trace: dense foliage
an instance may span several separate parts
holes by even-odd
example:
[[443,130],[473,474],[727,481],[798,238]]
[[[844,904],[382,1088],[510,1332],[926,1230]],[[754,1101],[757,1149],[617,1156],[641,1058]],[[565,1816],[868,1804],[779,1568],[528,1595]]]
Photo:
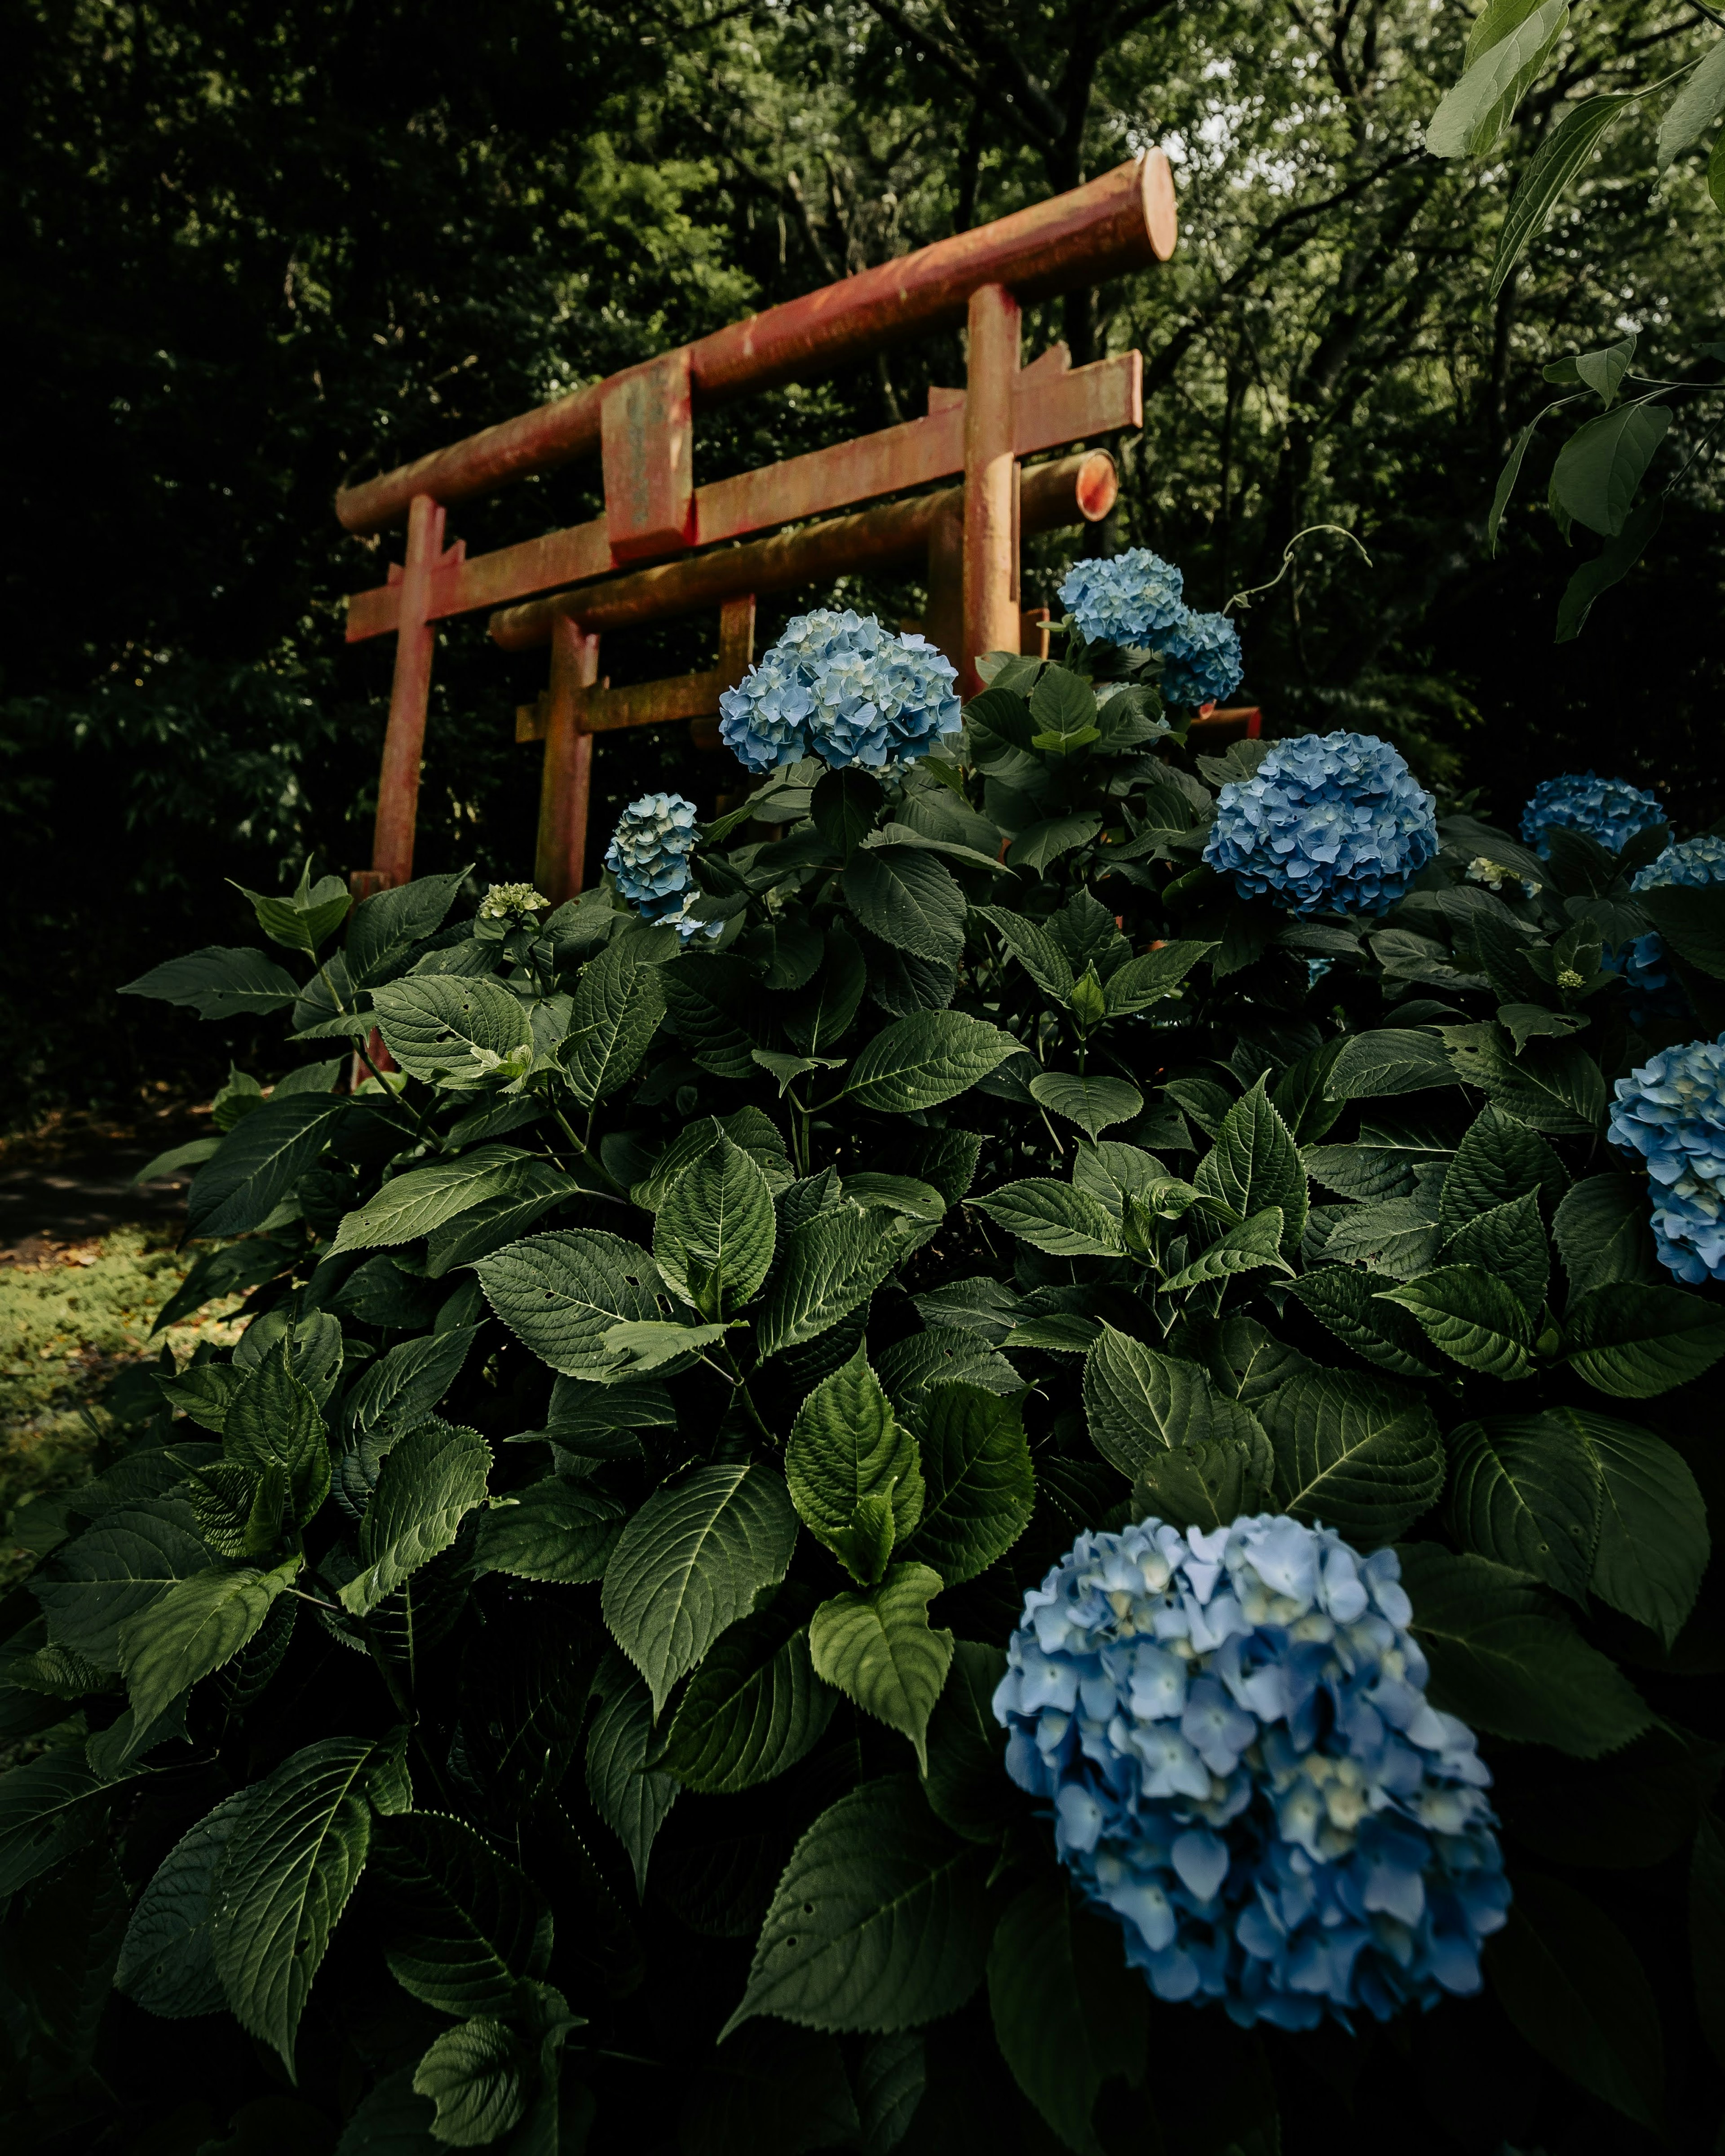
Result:
[[[140,1378],[105,1471],[37,1519],[38,1572],[7,1604],[0,1717],[33,1753],[0,1780],[8,2132],[21,2148],[434,2150],[752,2152],[1333,2148],[1338,2105],[1395,2126],[1404,2150],[1711,2145],[1720,2086],[1719,1629],[1707,1518],[1719,1479],[1704,1401],[1725,1337],[1718,1290],[1676,1285],[1655,1254],[1645,1163],[1606,1133],[1725,1013],[1725,891],[1629,884],[1671,834],[1547,831],[1547,859],[1465,814],[1444,819],[1409,883],[1321,916],[1208,865],[1219,801],[1270,770],[1268,743],[1198,754],[1151,654],[1071,630],[1063,665],[1000,658],[953,735],[915,761],[782,762],[732,815],[693,829],[674,800],[637,804],[667,843],[638,912],[606,882],[549,914],[519,885],[459,906],[459,870],[349,905],[334,878],[252,900],[268,949],[210,946],[132,984],[206,1016],[281,1011],[307,1060],[269,1090],[236,1073],[190,1190],[198,1264],[164,1317],[241,1291],[251,1317],[238,1348]],[[1690,1007],[1637,1033],[1607,952],[1656,932]],[[1385,764],[1346,744],[1328,783],[1381,788]]]

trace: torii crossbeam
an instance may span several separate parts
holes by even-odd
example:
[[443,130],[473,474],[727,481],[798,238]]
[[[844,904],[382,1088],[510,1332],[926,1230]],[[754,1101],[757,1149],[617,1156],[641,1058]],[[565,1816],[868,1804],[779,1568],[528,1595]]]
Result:
[[[1023,468],[1023,459],[1142,424],[1142,361],[1134,351],[1074,370],[1061,345],[1020,366],[1020,305],[1168,259],[1177,241],[1173,187],[1166,158],[1152,151],[1087,185],[771,309],[337,495],[337,513],[348,531],[367,535],[406,520],[406,562],[348,602],[348,641],[395,633],[397,656],[380,783],[372,867],[352,879],[360,895],[409,879],[436,620],[489,608],[493,638],[508,650],[551,644],[550,690],[521,715],[518,737],[544,740],[537,883],[556,901],[582,887],[593,737],[619,726],[692,719],[698,745],[712,746],[718,697],[752,663],[755,596],[868,567],[927,559],[928,632],[959,667],[963,695],[975,692],[978,654],[1020,646],[1019,536],[1104,516],[1116,496],[1113,461],[1101,450]],[[696,408],[851,364],[893,343],[963,324],[968,329],[966,388],[931,390],[927,416],[727,480],[694,484]],[[600,518],[471,559],[444,537],[449,506],[597,451],[602,458],[606,511]],[[722,610],[718,667],[695,675],[613,690],[597,685],[599,633],[716,607]]]

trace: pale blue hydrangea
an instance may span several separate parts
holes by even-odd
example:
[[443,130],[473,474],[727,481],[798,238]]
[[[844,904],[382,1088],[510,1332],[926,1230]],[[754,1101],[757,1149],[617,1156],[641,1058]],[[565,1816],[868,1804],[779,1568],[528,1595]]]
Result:
[[1708,1279],[1725,1280],[1725,1036],[1718,1042],[1697,1041],[1663,1051],[1616,1084],[1608,1131],[1613,1143],[1645,1160],[1651,1186],[1652,1226],[1659,1260],[1681,1281],[1697,1286]]
[[680,911],[692,888],[690,860],[699,839],[695,804],[679,794],[659,793],[644,795],[624,808],[604,857],[604,865],[614,876],[619,891],[649,920],[658,921]]
[[1235,624],[1224,614],[1188,612],[1158,645],[1163,654],[1162,694],[1169,705],[1195,706],[1223,700],[1238,686],[1244,672],[1240,638]]
[[[1629,987],[1625,1009],[1631,1022],[1641,1026],[1659,1019],[1683,1019],[1692,1009],[1689,998],[1669,963],[1661,937],[1651,931],[1626,945],[1604,953],[1604,964],[1626,977]],[[1725,882],[1725,839],[1710,833],[1672,844],[1635,873],[1630,882],[1634,892],[1671,886],[1704,887]]]
[[796,618],[741,684],[721,696],[721,737],[748,769],[762,773],[815,754],[834,770],[855,765],[878,772],[921,758],[961,725],[954,667],[922,635],[890,634],[875,618],[822,609]]
[[1241,897],[1268,896],[1294,913],[1350,912],[1380,915],[1405,896],[1414,876],[1434,858],[1438,846],[1435,800],[1416,781],[1399,752],[1381,739],[1339,731],[1323,737],[1302,736],[1275,746],[1250,778],[1224,785],[1203,859],[1218,872],[1230,875]]
[[1565,773],[1541,783],[1528,802],[1521,821],[1521,837],[1544,859],[1551,858],[1548,831],[1554,826],[1581,831],[1615,855],[1635,833],[1666,823],[1666,813],[1654,796],[1619,779],[1602,779],[1591,770],[1581,774]]
[[1425,1657],[1406,1629],[1412,1612],[1392,1550],[1363,1558],[1332,1531],[1265,1513],[1206,1533],[1149,1520],[1119,1532],[1086,1533],[1026,1601],[993,1707],[1009,1733],[1006,1766],[1018,1784],[1052,1805],[1056,1848],[1085,1898],[1119,1921],[1128,1958],[1163,2000],[1219,2001],[1234,2021],[1300,2030],[1363,2011],[1377,2018],[1479,1990],[1481,1943],[1503,1924],[1509,1897],[1486,1790],[1491,1779],[1466,1726],[1427,1702]]
[[1058,597],[1087,642],[1105,642],[1120,647],[1161,649],[1161,639],[1175,629],[1188,613],[1182,598],[1183,572],[1146,548],[1134,548],[1106,559],[1082,560],[1074,564],[1059,588]]
[[1655,860],[1638,870],[1631,880],[1631,890],[1637,892],[1650,889],[1677,886],[1701,887],[1725,883],[1725,837],[1706,832],[1692,839],[1668,845]]

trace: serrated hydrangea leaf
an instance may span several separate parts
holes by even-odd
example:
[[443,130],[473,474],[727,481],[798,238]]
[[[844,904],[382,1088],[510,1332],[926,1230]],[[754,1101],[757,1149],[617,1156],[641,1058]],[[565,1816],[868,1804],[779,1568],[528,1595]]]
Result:
[[1587,1409],[1564,1407],[1549,1410],[1543,1419],[1584,1447],[1596,1472],[1601,1493],[1598,1537],[1593,1550],[1591,1586],[1603,1599],[1657,1635],[1669,1650],[1693,1607],[1711,1553],[1707,1508],[1694,1476],[1677,1450],[1652,1432]]
[[1452,1463],[1448,1512],[1455,1534],[1478,1555],[1535,1577],[1584,1607],[1599,1525],[1601,1486],[1598,1468],[1585,1443],[1563,1419],[1545,1414],[1463,1422],[1448,1439]]
[[1443,1253],[1447,1262],[1472,1265],[1493,1274],[1509,1286],[1530,1315],[1536,1317],[1543,1307],[1549,1282],[1550,1258],[1537,1193],[1529,1193],[1505,1204],[1495,1206],[1465,1223],[1450,1239]]
[[655,1218],[653,1250],[660,1274],[675,1294],[709,1320],[720,1320],[735,1312],[757,1291],[771,1265],[776,1239],[773,1201],[764,1175],[751,1155],[721,1133],[666,1189]]
[[1041,875],[1053,861],[1088,843],[1101,828],[1101,816],[1093,812],[1047,817],[1027,824],[1017,833],[1007,851],[1006,862],[1013,869],[1028,869]]
[[49,1639],[105,1671],[119,1670],[119,1632],[128,1620],[154,1604],[177,1582],[207,1569],[212,1559],[193,1530],[190,1511],[177,1501],[157,1500],[108,1512],[91,1528],[55,1552],[32,1578],[31,1587],[47,1618]]
[[1548,1142],[1493,1106],[1487,1106],[1470,1126],[1446,1171],[1440,1204],[1439,1225],[1446,1240],[1481,1214],[1529,1194],[1539,1194],[1547,1209],[1558,1203],[1569,1185],[1568,1173]]
[[1050,1178],[1031,1178],[1003,1186],[970,1202],[1014,1235],[1053,1256],[1123,1255],[1126,1245],[1119,1219],[1089,1192]]
[[1014,1545],[1028,1525],[1034,1508],[1035,1486],[1029,1446],[1018,1407],[999,1394],[968,1382],[949,1381],[930,1387],[915,1414],[926,1487],[920,1523],[905,1541],[907,1556],[933,1567],[948,1587],[973,1578]]
[[295,2033],[310,1989],[335,1928],[364,1866],[370,1843],[372,1815],[362,1793],[362,1774],[375,1748],[368,1738],[339,1736],[297,1751],[248,1793],[244,1832],[231,1838],[223,1856],[213,1895],[212,1933],[214,1964],[230,2009],[244,2028],[279,2051],[292,2077]]
[[391,1972],[412,1995],[444,2013],[459,2015],[511,2011],[518,1981],[543,1975],[553,1942],[551,1910],[536,1884],[464,1820],[431,1813],[409,1813],[377,1822],[371,1850],[372,1875],[388,1911],[384,1953]]
[[907,1774],[865,1784],[839,1799],[816,1820],[794,1849],[760,1933],[746,1994],[721,2037],[759,2014],[822,2030],[887,2032],[915,2028],[956,2011],[974,1994],[983,1976],[990,1931],[987,1880],[993,1861],[990,1851],[952,1835],[931,1812],[915,1776]]
[[865,1213],[843,1206],[825,1210],[799,1224],[783,1238],[756,1329],[757,1353],[762,1359],[814,1339],[834,1327],[865,1302],[900,1261],[903,1248],[892,1232],[890,1215],[878,1210]]
[[968,1090],[1019,1048],[1016,1041],[993,1024],[950,1010],[915,1012],[884,1027],[853,1060],[845,1091],[855,1105],[881,1113],[908,1113],[935,1107]]
[[419,1420],[440,1402],[459,1373],[480,1327],[472,1324],[403,1341],[366,1369],[344,1399],[341,1418],[349,1441],[371,1432],[396,1428]]
[[475,1573],[490,1572],[559,1584],[583,1584],[601,1579],[623,1527],[626,1509],[618,1499],[559,1476],[552,1476],[494,1502],[480,1518],[472,1551]]
[[212,1240],[246,1235],[259,1228],[323,1148],[333,1122],[347,1111],[347,1100],[312,1094],[291,1094],[267,1101],[244,1117],[195,1176],[187,1201],[187,1232],[198,1239]]
[[620,1322],[655,1321],[660,1314],[654,1292],[660,1278],[649,1255],[638,1245],[603,1231],[572,1229],[529,1237],[477,1263],[475,1268],[492,1310],[541,1360],[564,1375],[601,1380],[626,1369],[626,1358],[605,1345],[605,1334]]
[[223,1455],[228,1462],[261,1475],[275,1467],[285,1476],[290,1511],[295,1526],[305,1526],[320,1508],[330,1486],[331,1462],[325,1423],[312,1391],[289,1370],[283,1348],[278,1347],[252,1371],[229,1404],[223,1422]]
[[636,937],[610,943],[582,968],[574,991],[569,1030],[557,1054],[578,1103],[589,1109],[626,1081],[638,1067],[664,1017],[667,1002],[661,967],[644,960]]
[[525,1004],[501,983],[490,978],[424,975],[400,979],[377,988],[373,1001],[379,1030],[395,1061],[411,1075],[429,1082],[476,1081],[499,1060],[531,1045],[532,1026]]
[[1456,1075],[1469,1085],[1479,1087],[1517,1122],[1550,1134],[1593,1137],[1604,1120],[1608,1097],[1599,1065],[1583,1047],[1572,1041],[1532,1040],[1517,1057],[1493,1022],[1439,1028]]
[[1236,1402],[1216,1394],[1202,1366],[1163,1353],[1106,1323],[1086,1356],[1082,1396],[1092,1442],[1102,1456],[1130,1478],[1167,1447],[1204,1438],[1235,1438],[1249,1445],[1263,1443],[1263,1431],[1255,1415]]
[[293,1003],[300,991],[294,978],[266,954],[252,947],[209,947],[160,965],[116,991],[163,1000],[178,1006],[193,1008],[203,1019],[260,1015]]
[[[898,1420],[861,1346],[844,1366],[823,1381],[801,1404],[785,1449],[785,1478],[796,1511],[818,1538],[850,1565],[847,1537],[862,1501],[878,1497],[890,1508],[886,1550],[911,1534],[923,1514],[924,1484],[916,1438]],[[850,1564],[854,1575],[869,1580],[880,1577],[878,1569],[864,1573]]]
[[1410,1628],[1430,1662],[1430,1694],[1435,1705],[1461,1717],[1475,1728],[1517,1743],[1545,1743],[1574,1758],[1594,1758],[1620,1748],[1651,1726],[1651,1713],[1618,1666],[1584,1641],[1551,1598],[1521,1575],[1478,1556],[1455,1556],[1434,1543],[1401,1546],[1404,1584],[1414,1604]]
[[535,1159],[511,1173],[504,1188],[433,1229],[427,1239],[425,1280],[432,1283],[521,1239],[558,1204],[583,1195],[580,1183],[546,1162]]
[[794,1173],[779,1131],[761,1110],[750,1105],[723,1118],[703,1117],[683,1130],[657,1160],[649,1175],[634,1183],[629,1194],[633,1204],[655,1213],[667,1194],[701,1156],[725,1137],[752,1158],[765,1176],[770,1190],[777,1196],[790,1186]]
[[745,2156],[746,2152],[771,2149],[778,2156],[799,2156],[804,2150],[857,2147],[860,2123],[839,2046],[830,2035],[768,2020],[747,2025],[715,2053],[696,2076],[682,2115],[680,2146],[722,2156]]
[[214,1964],[211,1938],[213,1887],[223,1851],[239,1825],[252,1792],[243,1789],[224,1799],[185,1834],[157,1866],[133,1909],[114,1975],[114,1986],[149,2013],[167,2018],[189,2018],[217,2012],[227,2003]]
[[408,1432],[387,1452],[360,1527],[359,1552],[363,1569],[339,1590],[341,1604],[354,1617],[364,1616],[397,1589],[415,1570],[451,1545],[466,1514],[485,1502],[491,1461],[490,1448],[478,1432],[433,1418]]
[[840,923],[836,922],[826,931],[824,957],[815,978],[786,1009],[781,1021],[786,1035],[799,1055],[829,1055],[848,1031],[860,1005],[867,984],[867,967],[857,943]]
[[1436,1347],[1466,1367],[1502,1380],[1517,1381],[1533,1375],[1532,1319],[1510,1286],[1491,1273],[1475,1265],[1448,1265],[1382,1293],[1382,1300],[1407,1308]]
[[109,1787],[89,1768],[82,1745],[57,1746],[0,1775],[0,1895],[10,1896],[89,1842],[98,1831],[106,1814]]
[[762,1611],[742,1618],[717,1639],[685,1688],[662,1748],[653,1761],[686,1787],[710,1794],[736,1793],[770,1779],[794,1764],[824,1733],[838,1696],[816,1677],[809,1653],[807,1622],[814,1604],[812,1592],[788,1584]]
[[465,868],[420,878],[365,898],[353,909],[342,951],[350,979],[360,985],[374,985],[390,969],[405,962],[414,943],[436,933],[470,870]]
[[954,1650],[952,1632],[929,1626],[927,1604],[945,1584],[940,1574],[922,1563],[906,1562],[891,1565],[882,1582],[865,1592],[840,1594],[821,1604],[810,1620],[810,1652],[816,1674],[870,1714],[909,1738],[923,1771],[927,1769],[926,1737],[928,1719],[945,1681]]
[[1134,1118],[1143,1108],[1142,1096],[1137,1088],[1125,1080],[1104,1076],[1082,1077],[1071,1073],[1045,1072],[1030,1080],[1029,1089],[1034,1099],[1048,1111],[1077,1124],[1093,1142],[1104,1129]]
[[1440,1375],[1440,1358],[1429,1347],[1423,1332],[1407,1312],[1382,1298],[1392,1283],[1389,1276],[1343,1265],[1326,1265],[1307,1272],[1291,1286],[1291,1292],[1343,1344],[1364,1360],[1397,1376],[1425,1379]]
[[1214,942],[1185,940],[1168,942],[1162,947],[1127,961],[1109,976],[1106,983],[1106,1011],[1110,1017],[1126,1016],[1146,1009],[1176,990],[1197,963],[1218,947]]
[[1457,1074],[1441,1040],[1435,1031],[1409,1028],[1388,1028],[1348,1036],[1326,1081],[1325,1095],[1332,1102],[1397,1096],[1457,1083]]
[[1553,1233],[1572,1295],[1580,1296],[1597,1287],[1624,1282],[1660,1285],[1655,1246],[1649,1220],[1648,1186],[1630,1174],[1609,1173],[1586,1177],[1572,1187],[1558,1205],[1553,1223]]
[[678,1780],[669,1773],[648,1769],[655,1707],[644,1682],[632,1671],[609,1691],[588,1731],[586,1755],[586,1782],[594,1808],[629,1855],[638,1896],[644,1896],[653,1842],[681,1790]]
[[1571,1301],[1563,1328],[1561,1351],[1563,1358],[1594,1389],[1620,1398],[1651,1398],[1702,1376],[1725,1351],[1725,1314],[1698,1296],[1676,1288],[1620,1283],[1591,1291]]
[[1193,1439],[1150,1457],[1142,1466],[1134,1480],[1131,1506],[1135,1517],[1160,1517],[1186,1532],[1226,1528],[1238,1517],[1265,1510],[1274,1477],[1273,1456],[1267,1440],[1260,1435],[1255,1445],[1236,1438]]
[[795,1543],[798,1521],[783,1478],[775,1468],[732,1464],[701,1468],[679,1483],[656,1491],[631,1518],[607,1568],[601,1601],[605,1620],[619,1645],[648,1680],[655,1720],[676,1681],[699,1664],[718,1635],[752,1608],[758,1592],[783,1580]]
[[430,2131],[438,2143],[462,2148],[491,2144],[521,2120],[526,2108],[521,2041],[509,2025],[492,2016],[470,2019],[438,2036],[422,2057],[413,2073],[413,2092],[435,2103],[435,2121]]
[[1165,1178],[1166,1172],[1154,1156],[1124,1141],[1103,1139],[1079,1144],[1074,1154],[1070,1186],[1091,1197],[1117,1219],[1128,1196],[1147,1198],[1154,1183]]
[[1302,1156],[1308,1174],[1343,1198],[1366,1201],[1414,1194],[1417,1170],[1450,1159],[1450,1151],[1436,1129],[1415,1122],[1393,1121],[1385,1116],[1376,1121],[1363,1120],[1358,1137],[1353,1143],[1307,1147]]
[[754,1076],[753,1053],[764,1035],[757,970],[735,952],[696,952],[685,953],[675,965],[663,968],[663,985],[671,1024],[697,1065],[721,1078],[747,1079]]
[[1140,1974],[1126,1967],[1119,1929],[1082,1908],[1059,1871],[1048,1871],[1007,1905],[995,1929],[987,1963],[989,2006],[996,2041],[1014,2080],[1065,2146],[1084,2156],[1102,2156],[1103,2147],[1091,2121],[1101,2082],[1113,2076],[1136,2082],[1142,2072],[1147,2036],[1149,1992]]
[[542,1165],[531,1156],[509,1146],[490,1145],[393,1177],[364,1206],[343,1216],[329,1253],[398,1245],[425,1235],[489,1198],[507,1191]]
[[1304,1230],[1308,1202],[1305,1170],[1297,1147],[1276,1109],[1268,1099],[1262,1077],[1228,1111],[1212,1149],[1199,1163],[1193,1181],[1201,1194],[1219,1199],[1244,1220],[1271,1206],[1279,1209],[1283,1215],[1282,1249],[1295,1250]]
[[840,882],[845,901],[863,926],[886,944],[936,963],[953,964],[962,956],[966,906],[962,890],[940,858],[927,851],[906,847],[860,848],[845,870]]
[[1276,1488],[1283,1509],[1295,1517],[1332,1527],[1359,1548],[1372,1549],[1391,1541],[1435,1502],[1442,1490],[1445,1463],[1441,1441],[1430,1408],[1420,1395],[1378,1378],[1315,1369],[1292,1378],[1265,1408],[1265,1424],[1276,1459]]
[[1441,1253],[1441,1236],[1424,1194],[1338,1209],[1325,1208],[1312,1218],[1312,1239],[1307,1249],[1308,1260],[1316,1251],[1328,1265],[1359,1268],[1391,1281],[1414,1279],[1433,1269]]
[[1041,924],[1002,907],[984,906],[973,909],[974,917],[988,921],[999,934],[1007,948],[1041,990],[1057,1002],[1065,1003],[1071,993],[1075,980],[1071,963],[1055,937]]
[[180,1581],[121,1626],[118,1645],[120,1667],[126,1682],[136,1728],[147,1728],[176,1697],[230,1661],[259,1629],[278,1595],[287,1587],[300,1565],[297,1558],[267,1573],[249,1567],[207,1570]]
[[1160,1285],[1165,1292],[1176,1292],[1242,1273],[1267,1267],[1287,1275],[1294,1270],[1280,1255],[1286,1237],[1281,1209],[1271,1205],[1228,1229],[1188,1264],[1164,1278]]

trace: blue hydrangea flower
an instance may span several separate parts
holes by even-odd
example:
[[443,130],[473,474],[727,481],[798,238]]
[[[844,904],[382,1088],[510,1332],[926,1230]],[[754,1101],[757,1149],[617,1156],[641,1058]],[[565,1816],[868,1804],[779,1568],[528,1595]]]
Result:
[[1135,548],[1106,559],[1086,560],[1075,563],[1059,588],[1058,597],[1087,642],[1106,642],[1117,646],[1161,649],[1160,639],[1176,629],[1187,613],[1183,600],[1183,572],[1147,549]]
[[646,794],[625,807],[604,856],[604,865],[614,876],[619,891],[649,921],[660,921],[680,911],[691,891],[690,859],[698,841],[696,805],[680,794]]
[[1680,1280],[1697,1286],[1707,1279],[1725,1280],[1725,1035],[1719,1043],[1697,1041],[1664,1051],[1616,1083],[1608,1130],[1613,1143],[1645,1160],[1652,1190],[1651,1222],[1659,1260]]
[[1239,685],[1244,673],[1240,638],[1235,626],[1224,614],[1187,612],[1158,645],[1164,659],[1161,687],[1165,700],[1172,705],[1195,706],[1224,699]]
[[1707,833],[1667,846],[1655,860],[1638,870],[1631,880],[1631,890],[1637,892],[1650,889],[1675,886],[1703,887],[1725,882],[1725,837]]
[[1380,915],[1399,901],[1438,850],[1435,800],[1414,779],[1399,753],[1381,739],[1342,732],[1295,738],[1273,747],[1250,778],[1224,785],[1203,859],[1220,873],[1230,874],[1242,898],[1268,895],[1296,915],[1343,911]]
[[1654,796],[1618,779],[1602,779],[1591,770],[1581,774],[1568,773],[1540,783],[1527,805],[1521,823],[1521,837],[1544,859],[1551,857],[1547,832],[1554,826],[1582,831],[1615,854],[1637,832],[1666,823],[1666,813]]
[[[1604,951],[1604,963],[1628,978],[1627,1012],[1631,1022],[1641,1026],[1656,1019],[1682,1019],[1691,1012],[1690,998],[1669,965],[1662,940],[1656,932],[1650,932],[1621,947]],[[1636,872],[1630,883],[1634,891],[1677,886],[1701,887],[1725,882],[1725,839],[1707,833],[1666,847],[1656,859]]]
[[816,754],[834,770],[855,764],[876,772],[920,758],[961,724],[954,667],[922,635],[890,634],[875,618],[821,609],[795,618],[741,685],[721,696],[721,737],[749,770],[761,773]]
[[1392,1550],[1363,1558],[1332,1531],[1266,1513],[1207,1533],[1148,1520],[1119,1532],[1085,1533],[1026,1601],[993,1707],[1009,1732],[1006,1766],[1019,1785],[1052,1805],[1056,1848],[1085,1898],[1120,1922],[1128,1958],[1163,2000],[1220,2001],[1234,2021],[1300,2030],[1363,2010],[1378,2018],[1480,1989],[1481,1942],[1503,1924],[1509,1896],[1472,1732],[1425,1700],[1426,1661],[1406,1629],[1412,1612]]

